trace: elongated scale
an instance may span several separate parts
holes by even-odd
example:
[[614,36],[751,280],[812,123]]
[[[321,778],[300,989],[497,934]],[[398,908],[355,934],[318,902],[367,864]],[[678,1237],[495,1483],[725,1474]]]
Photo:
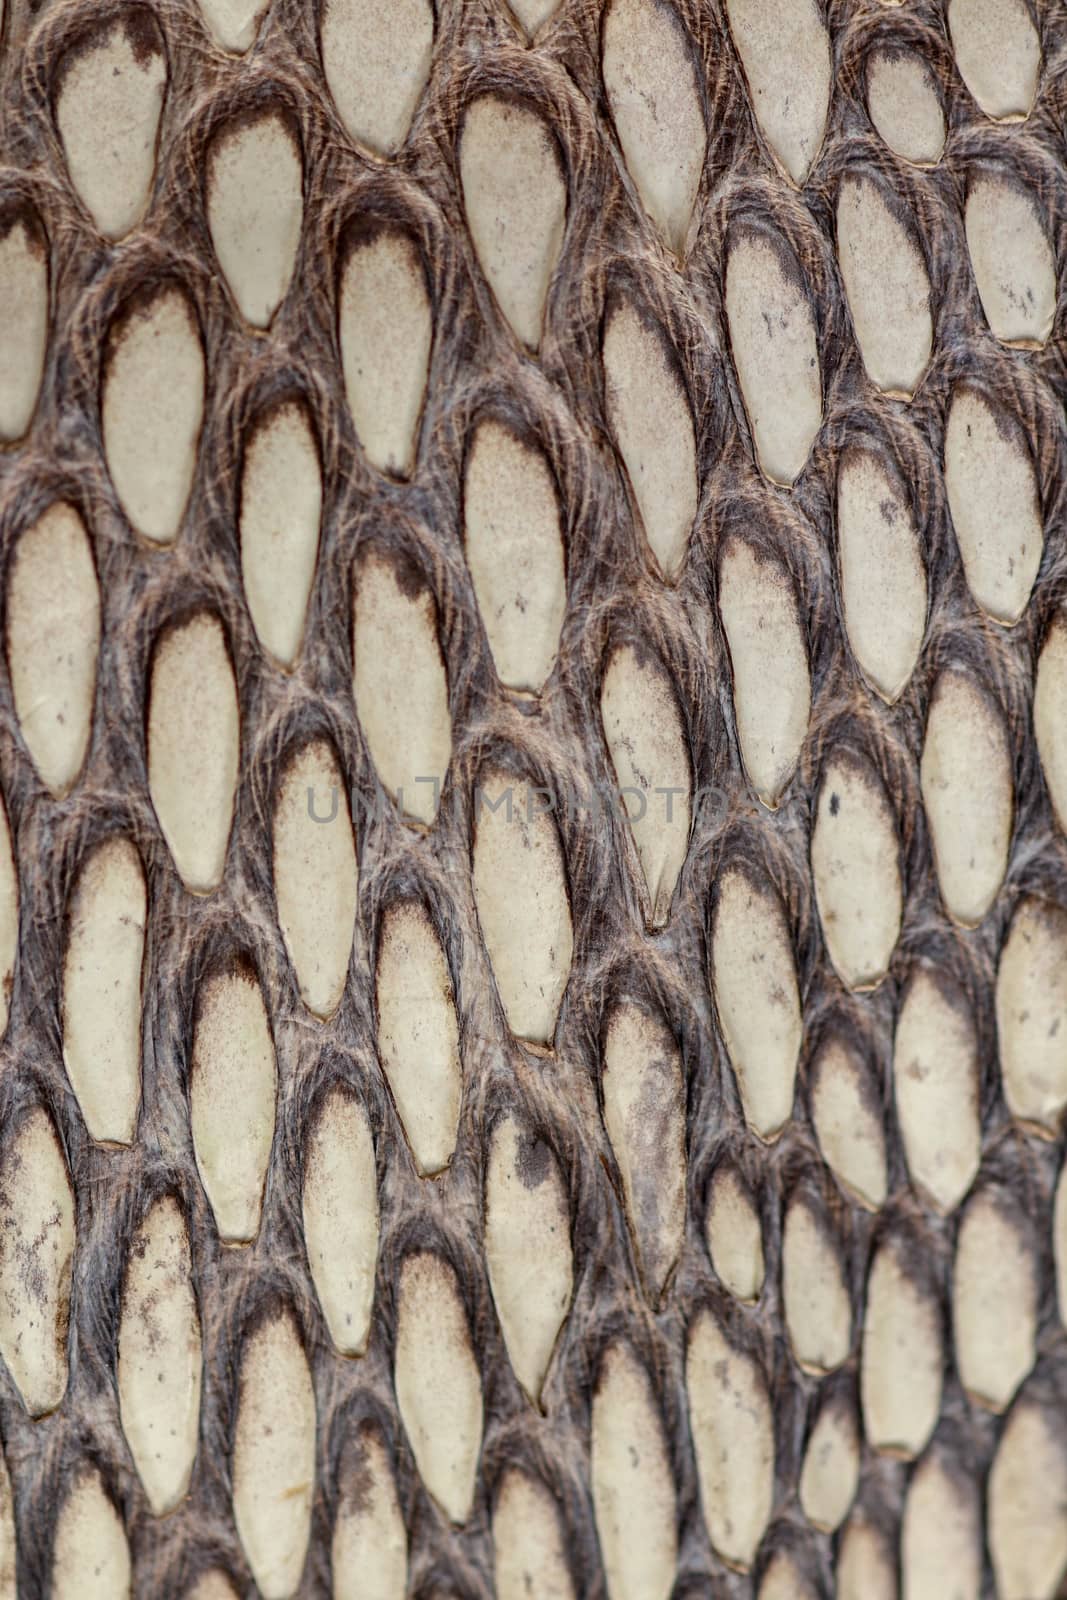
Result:
[[56,106],[56,118],[72,182],[96,226],[107,239],[119,239],[140,220],[147,206],[156,163],[157,135],[168,75],[162,36],[146,11],[130,11],[102,27],[64,63]]
[[822,1373],[834,1369],[846,1359],[851,1344],[852,1324],[850,1295],[839,1254],[839,1244],[822,1213],[810,1203],[798,1198],[788,1208],[784,1217],[782,1244],[782,1287],[785,1320],[795,1358],[804,1369]]
[[838,257],[857,339],[868,376],[879,390],[909,399],[918,387],[931,353],[933,337],[930,286],[924,261],[904,222],[890,208],[882,192],[870,182],[861,180],[844,182],[839,193],[837,211]]
[[653,1302],[659,1299],[682,1248],[686,1214],[685,1080],[678,1046],[662,1019],[625,1002],[612,1013],[606,1030],[601,1085],[605,1122],[620,1171],[637,1253]]
[[189,1238],[182,1212],[172,1196],[164,1196],[151,1207],[134,1236],[126,1265],[118,1355],[118,1389],[123,1428],[153,1511],[157,1516],[172,1511],[188,1490],[198,1445],[201,1386],[201,1332],[193,1285]]
[[366,1347],[370,1327],[378,1244],[379,1218],[375,1148],[365,1112],[356,1098],[336,1088],[323,1102],[308,1142],[302,1201],[303,1224],[310,1268],[334,1346],[345,1355],[361,1355]]
[[483,1397],[481,1379],[471,1341],[470,1328],[454,1272],[441,1257],[425,1252],[407,1256],[400,1271],[394,1377],[399,1412],[421,1477],[427,1489],[449,1520],[457,1525],[466,1522],[472,1510],[483,1427]]
[[821,147],[830,97],[832,68],[829,34],[814,0],[776,0],[772,6],[760,6],[753,0],[731,0],[727,8],[730,31],[750,88],[756,117],[774,157],[794,184],[802,187]]
[[200,328],[189,298],[178,284],[166,284],[145,301],[136,303],[112,329],[107,346],[102,399],[102,428],[105,457],[118,500],[135,531],[151,543],[171,544],[179,533],[193,484],[204,406],[206,371]]
[[760,1137],[769,1141],[778,1136],[791,1114],[797,1061],[802,1029],[794,956],[782,909],[772,891],[734,868],[721,881],[712,934],[712,972],[714,993],[727,1050],[733,1067],[746,1120]]
[[90,743],[101,626],[101,601],[92,548],[83,520],[73,506],[58,501],[19,539],[7,588],[7,654],[18,724],[42,780],[55,795],[65,794],[79,778]]
[[218,617],[203,611],[163,634],[157,644],[152,663],[147,736],[149,789],[156,815],[180,876],[192,891],[206,894],[218,885],[224,873],[232,823],[240,755],[240,714],[237,690],[226,637]]
[[119,834],[100,843],[83,867],[68,912],[68,930],[63,972],[63,1053],[65,1066],[92,1137],[127,1144],[134,1136],[141,1086],[142,980],[147,912],[147,890],[141,861],[131,841]]
[[705,1222],[706,1238],[711,1262],[716,1275],[730,1293],[742,1302],[751,1303],[759,1298],[764,1283],[765,1265],[761,1220],[752,1196],[734,1168],[724,1165],[717,1169],[712,1181]]
[[934,165],[941,158],[946,136],[944,111],[933,76],[918,52],[893,49],[874,51],[867,64],[867,106],[873,125],[887,145],[906,160],[920,166]]
[[1063,1031],[1067,1006],[1067,911],[1054,903],[1028,896],[1019,900],[1000,951],[995,990],[999,1061],[1005,1100],[1011,1114],[1051,1138],[1057,1133],[1067,1101],[1067,1042]]
[[0,1157],[0,1354],[29,1415],[40,1418],[61,1404],[68,1382],[68,1336],[75,1237],[74,1202],[68,1166],[48,1112],[38,1106],[31,1110],[18,1127],[8,1130]]
[[1036,195],[1002,180],[985,179],[970,186],[965,214],[968,249],[982,306],[992,332],[1001,340],[1030,347],[1043,345],[1051,332],[1057,293],[1055,262]]
[[663,333],[631,303],[621,301],[609,313],[604,326],[602,351],[607,417],[628,477],[647,544],[660,570],[669,581],[678,577],[686,557],[699,496],[694,427],[690,402]]
[[664,668],[652,658],[644,659],[628,645],[621,645],[609,659],[601,690],[601,712],[611,761],[642,870],[652,926],[665,925],[688,846],[691,818],[691,764],[688,742],[674,686]]
[[962,1600],[979,1600],[982,1575],[982,1548],[980,1511],[977,1490],[965,1469],[956,1468],[936,1450],[925,1455],[910,1482],[905,1505],[901,1539],[901,1563],[903,1586],[910,1600],[938,1600],[947,1592],[953,1592]]
[[37,404],[48,341],[49,317],[49,253],[40,219],[34,210],[28,209],[5,218],[0,228],[0,301],[5,307],[4,338],[0,345],[0,440],[12,441],[22,436],[30,425]]
[[842,599],[849,642],[860,666],[884,700],[893,704],[908,683],[919,656],[926,624],[928,584],[919,535],[902,485],[889,476],[884,463],[873,453],[853,448],[844,453],[838,478],[837,521]]
[[241,314],[253,327],[266,328],[283,300],[293,274],[303,221],[302,168],[300,151],[287,120],[270,109],[254,120],[244,120],[218,133],[211,150],[208,178],[207,216],[216,255]]
[[398,1500],[393,1466],[381,1436],[367,1428],[358,1443],[358,1455],[342,1481],[342,1494],[332,1538],[333,1600],[404,1600],[407,1584],[407,1536]]
[[1021,1217],[1012,1214],[995,1189],[978,1191],[965,1208],[957,1238],[953,1278],[953,1325],[957,1363],[962,1383],[975,1400],[997,1412],[1004,1410],[1035,1362],[1038,1313],[1038,1275]]
[[675,1489],[664,1435],[648,1376],[630,1348],[616,1344],[604,1356],[592,1404],[591,1433],[591,1476],[594,1510],[609,1594],[616,1600],[667,1600],[674,1586],[677,1550]]
[[860,1373],[862,1405],[866,1437],[873,1448],[909,1460],[920,1454],[934,1430],[941,1402],[943,1353],[940,1311],[928,1290],[909,1274],[901,1241],[890,1234],[875,1252],[868,1276]]
[[489,1147],[485,1201],[485,1249],[490,1282],[513,1369],[525,1392],[538,1401],[557,1339],[572,1298],[573,1268],[568,1201],[558,1163],[547,1143],[510,1116],[495,1127]]
[[1067,1564],[1067,1516],[1064,1509],[1067,1492],[1067,1449],[1051,1414],[1035,1399],[1024,1394],[1014,1405],[999,1439],[986,1487],[987,1540],[998,1592],[1002,1600],[1052,1600]]
[[297,1327],[288,1309],[281,1309],[248,1334],[242,1352],[232,1452],[233,1515],[245,1555],[264,1600],[284,1600],[296,1591],[308,1549],[315,1478],[316,1405],[310,1370]]
[[437,608],[431,591],[414,583],[402,569],[371,552],[358,563],[354,581],[353,617],[354,693],[357,715],[381,782],[394,799],[399,810],[424,824],[431,824],[437,814],[451,756],[451,726],[447,674],[438,633]]
[[379,938],[376,986],[378,1049],[419,1173],[433,1174],[447,1166],[455,1146],[462,1093],[462,1068],[454,994],[446,956],[425,908],[418,902],[400,900],[386,909]]
[[479,775],[473,856],[473,884],[478,915],[496,985],[508,1025],[517,1036],[540,1045],[550,1045],[571,965],[573,934],[568,888],[559,831],[535,788],[503,771],[486,769]]
[[246,598],[256,631],[265,649],[284,667],[293,668],[301,647],[319,545],[323,492],[318,447],[305,405],[289,400],[253,429],[246,445],[241,483],[240,532],[242,574]]
[[464,546],[477,601],[499,679],[511,689],[537,694],[542,690],[556,660],[566,607],[566,579],[561,510],[556,485],[543,452],[534,444],[523,441],[501,423],[489,417],[480,423],[469,446],[464,479]]
[[669,248],[684,257],[689,224],[704,163],[706,136],[696,59],[682,22],[671,7],[648,0],[612,0],[604,20],[602,65],[607,96],[625,159],[643,204]]
[[893,1600],[899,1591],[893,1551],[887,1534],[862,1509],[856,1508],[843,1531],[837,1551],[835,1600]]
[[967,998],[933,971],[919,968],[909,980],[897,1020],[893,1056],[894,1098],[909,1171],[913,1183],[944,1213],[952,1212],[970,1186],[981,1163],[981,1134],[977,1042]]
[[951,916],[967,928],[982,922],[995,900],[1007,866],[1014,811],[1013,775],[1007,731],[996,704],[970,679],[959,671],[945,670],[936,683],[926,727],[920,770],[922,797],[931,832],[938,881],[944,903]]
[[1015,121],[1027,117],[1033,103],[1041,61],[1041,45],[1030,14],[1021,0],[951,0],[946,13],[949,32],[959,73],[981,110],[991,118]]
[[474,101],[467,109],[460,137],[459,170],[468,224],[482,270],[507,322],[522,345],[535,351],[541,340],[546,300],[562,243],[567,207],[567,192],[560,159],[551,131],[538,115],[522,104],[487,95]]
[[97,1470],[91,1467],[79,1474],[59,1508],[52,1559],[50,1594],[57,1600],[123,1600],[133,1594],[131,1555],[122,1519]]
[[545,1488],[521,1472],[512,1470],[505,1475],[494,1506],[492,1521],[494,1556],[493,1568],[498,1600],[574,1600],[575,1591],[556,1507]]
[[865,761],[832,756],[823,770],[812,837],[811,857],[815,894],[822,926],[833,965],[849,989],[875,988],[887,974],[901,929],[904,894],[896,820],[879,777]]
[[1028,442],[1011,417],[973,390],[961,385],[954,391],[945,428],[944,473],[949,506],[967,581],[976,603],[996,621],[1009,627],[1018,620],[1027,605],[1042,558],[1044,535],[1033,462]]
[[346,397],[357,437],[373,468],[406,479],[413,472],[418,444],[418,429],[427,383],[433,337],[433,313],[423,261],[409,235],[397,229],[386,228],[355,242],[342,267],[338,297],[338,333]]
[[334,750],[323,740],[314,740],[290,753],[284,766],[273,817],[273,870],[278,919],[302,999],[313,1016],[329,1017],[339,1004],[345,987],[353,941],[358,900],[358,870],[348,797]]
[[391,156],[403,144],[430,71],[434,34],[434,12],[428,0],[329,0],[322,13],[321,42],[325,79],[345,128],[354,140],[381,156]]
[[[803,470],[822,420],[821,380],[816,335],[810,304],[794,263],[788,259],[784,244],[744,232],[728,248],[725,301],[732,354],[750,426],[757,462],[769,481],[789,487]],[[773,341],[766,340],[767,325],[775,329]]]
[[774,1484],[775,1446],[772,1412],[764,1376],[750,1357],[734,1349],[713,1316],[705,1311],[699,1315],[690,1331],[686,1357],[686,1380],[703,1518],[713,1548],[726,1563],[744,1572],[750,1568],[771,1513]]
[[807,1441],[799,1483],[800,1502],[808,1521],[819,1531],[834,1532],[841,1525],[850,1508],[858,1486],[860,1471],[860,1443],[855,1416],[847,1404],[835,1404],[828,1400],[819,1412]]
[[192,1049],[190,1096],[190,1119],[197,1164],[222,1239],[232,1244],[254,1240],[259,1226],[266,1173],[275,1128],[277,1084],[275,1050],[258,975],[244,961],[209,977],[201,990]]
[[807,648],[789,578],[776,561],[762,559],[746,543],[732,542],[723,555],[719,576],[719,605],[730,654],[735,722],[746,772],[760,800],[771,809],[777,805],[792,776],[807,731],[810,712],[811,686]]
[[839,1041],[832,1038],[816,1057],[812,1077],[812,1114],[815,1131],[823,1158],[844,1188],[866,1207],[877,1210],[885,1201],[888,1187],[888,1160],[879,1091],[874,1076],[864,1062]]

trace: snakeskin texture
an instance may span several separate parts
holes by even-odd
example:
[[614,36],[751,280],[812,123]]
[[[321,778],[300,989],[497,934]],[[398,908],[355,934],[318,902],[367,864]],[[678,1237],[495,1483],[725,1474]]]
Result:
[[[0,42],[0,238],[3,328],[0,477],[0,785],[15,871],[0,887],[13,937],[0,1061],[1,1593],[7,1596],[222,1596],[794,1600],[1054,1600],[1067,1564],[1067,1342],[1063,1326],[1067,1201],[1057,1202],[1067,1090],[1067,813],[1059,639],[1067,580],[1062,283],[1066,233],[1067,8],[1058,0],[948,10],[937,0],[724,6],[717,0],[436,0],[425,82],[418,61],[429,5],[6,0]],[[241,530],[254,440],[280,416],[303,434],[256,504],[310,504],[318,534],[304,620],[288,633],[270,619],[300,582],[261,557],[257,617]],[[135,113],[77,74],[107,37],[162,98],[127,165],[146,174],[143,208],[105,173]],[[529,596],[510,592],[492,541],[537,526],[545,646],[536,672],[504,664]],[[870,101],[875,57],[925,69],[927,126],[910,161],[886,144]],[[124,887],[110,922],[71,958],[89,866],[107,859]],[[474,436],[491,424],[505,444],[484,470],[483,585],[474,554]],[[269,154],[227,180],[218,150],[273,118]],[[997,101],[995,75],[1034,58],[1032,106]],[[872,481],[845,550],[842,478],[850,461]],[[891,684],[873,660],[896,618],[907,659]],[[119,1070],[124,980],[134,993],[133,1080]],[[521,798],[511,835],[481,803],[512,784]],[[358,20],[331,73],[328,5]],[[48,308],[40,392],[31,381],[40,296]],[[81,1055],[72,1018],[86,991],[98,1008]],[[151,1466],[191,1426],[186,1468]],[[1010,278],[1016,245],[1051,279]],[[1009,211],[967,209],[983,181]],[[895,79],[880,100],[882,125],[903,102]],[[460,1092],[448,1099],[452,1014]]]

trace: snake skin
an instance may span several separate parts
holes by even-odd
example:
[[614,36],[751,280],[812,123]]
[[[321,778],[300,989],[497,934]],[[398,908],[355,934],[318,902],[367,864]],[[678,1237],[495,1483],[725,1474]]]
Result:
[[[359,1491],[352,1443],[374,1422],[387,1446],[407,1535],[410,1595],[469,1600],[494,1594],[491,1510],[503,1472],[517,1464],[555,1498],[575,1595],[608,1597],[591,1487],[590,1411],[603,1352],[623,1339],[648,1372],[674,1475],[678,1552],[674,1597],[755,1597],[774,1553],[791,1552],[798,1595],[832,1596],[843,1536],[811,1529],[796,1494],[806,1441],[828,1388],[856,1407],[868,1267],[877,1241],[892,1236],[944,1317],[946,1364],[937,1440],[963,1481],[982,1495],[1005,1420],[967,1398],[953,1360],[949,1313],[958,1213],[939,1217],[911,1184],[892,1099],[892,1039],[906,978],[921,963],[957,981],[973,1013],[980,1048],[981,1176],[1009,1190],[1039,1267],[1037,1364],[1023,1387],[1067,1438],[1067,1341],[1055,1299],[1051,1208],[1064,1145],[1013,1122],[1002,1093],[993,998],[999,951],[1024,892],[1067,905],[1067,861],[1031,728],[1035,662],[1067,585],[1064,317],[1041,350],[1004,349],[987,329],[968,258],[962,213],[969,173],[1005,165],[1036,194],[1059,270],[1067,244],[1067,7],[1042,0],[1033,11],[1043,50],[1037,102],[1025,123],[1000,127],[984,116],[958,76],[941,4],[830,0],[833,87],[825,142],[801,190],[780,176],[754,118],[724,8],[715,0],[672,0],[704,92],[708,142],[685,263],[665,250],[627,173],[601,76],[602,0],[566,0],[530,45],[501,0],[437,0],[432,70],[402,151],[387,163],[358,152],[325,88],[316,0],[272,0],[244,56],[218,49],[194,0],[160,0],[132,12],[131,37],[162,35],[169,75],[147,217],[117,245],[102,241],[71,186],[54,112],[63,66],[90,26],[128,9],[109,0],[7,0],[0,51],[0,215],[38,214],[51,269],[50,333],[42,392],[27,436],[0,454],[0,582],[20,536],[56,498],[76,505],[91,536],[103,606],[91,748],[77,785],[58,801],[42,785],[21,735],[7,667],[0,669],[0,783],[18,863],[19,939],[8,1025],[0,1049],[0,1138],[38,1103],[54,1121],[74,1188],[76,1240],[65,1399],[35,1421],[0,1368],[0,1434],[14,1494],[19,1598],[49,1595],[57,1514],[68,1487],[91,1462],[123,1520],[138,1597],[181,1597],[214,1568],[242,1595],[258,1593],[233,1519],[231,1466],[242,1352],[251,1331],[282,1304],[295,1316],[312,1375],[318,1423],[311,1535],[299,1595],[331,1593],[331,1533],[343,1501]],[[531,1050],[509,1035],[481,938],[471,879],[474,783],[487,760],[571,795],[611,779],[598,705],[608,647],[623,639],[665,666],[678,698],[696,786],[720,797],[696,818],[667,927],[649,933],[623,821],[564,815],[560,827],[574,929],[574,958],[551,1052]],[[473,422],[488,411],[540,442],[560,491],[567,562],[567,609],[556,670],[535,706],[500,688],[463,552],[461,478]],[[63,1066],[60,982],[70,892],[92,847],[115,832],[135,842],[148,880],[141,1102],[135,1142],[123,1149],[92,1141]],[[114,318],[156,285],[178,280],[194,303],[207,364],[204,416],[191,499],[174,545],[151,550],[133,534],[111,483],[102,442],[100,379]],[[435,598],[452,721],[452,756],[438,820],[421,830],[382,805],[352,696],[351,573],[368,540],[402,557]],[[237,685],[242,734],[235,817],[222,885],[204,897],[183,888],[149,798],[145,723],[151,652],[166,624],[204,607],[222,619]],[[149,1198],[176,1195],[188,1224],[205,1368],[198,1454],[188,1495],[169,1516],[152,1515],[120,1425],[116,1367],[123,1269]],[[277,1121],[257,1241],[224,1248],[195,1165],[188,1107],[191,1040],[202,979],[240,956],[259,974],[278,1056]],[[536,355],[519,346],[489,290],[468,231],[456,148],[466,105],[484,91],[521,100],[553,130],[567,191],[567,226]],[[425,262],[435,334],[415,469],[406,482],[376,472],[361,450],[346,403],[337,333],[338,276],[353,230],[393,220],[411,231]],[[305,1010],[278,923],[270,846],[274,797],[287,752],[324,734],[368,817],[357,824],[360,911],[344,1000],[325,1023]],[[484,1262],[484,1190],[488,1129],[510,1109],[549,1146],[563,1174],[573,1230],[574,1291],[539,1408],[524,1396],[510,1368]],[[708,964],[717,883],[735,861],[775,887],[786,909],[805,1021],[794,1114],[773,1144],[748,1130],[713,1000]],[[664,1018],[684,1063],[687,1216],[684,1246],[658,1305],[644,1291],[599,1091],[605,1018],[619,996],[636,998]],[[1016,796],[1009,866],[993,908],[976,929],[958,928],[942,907],[918,770],[932,687],[946,662],[977,682],[1004,714]],[[771,485],[757,468],[724,313],[726,238],[735,229],[773,230],[792,250],[818,333],[824,422],[793,487]],[[384,908],[405,894],[425,901],[447,951],[460,1023],[464,1091],[456,1152],[442,1176],[418,1176],[377,1051],[373,976]],[[243,440],[265,406],[302,395],[318,432],[324,490],[321,538],[302,655],[291,676],[273,667],[257,640],[243,591],[236,512]],[[930,599],[920,660],[900,699],[886,706],[860,676],[844,627],[836,551],[835,484],[842,449],[859,440],[898,472],[912,498]],[[442,1255],[458,1279],[482,1380],[484,1432],[474,1510],[453,1527],[422,1485],[393,1390],[400,1264],[416,1248]],[[742,768],[717,586],[718,552],[736,534],[783,563],[795,587],[811,667],[812,715],[796,773],[775,812],[759,805]],[[1033,455],[1046,548],[1024,618],[999,628],[970,599],[947,503],[942,446],[951,390],[964,376],[1019,420]],[[905,913],[888,977],[872,993],[847,993],[830,964],[813,897],[810,849],[819,774],[829,752],[861,751],[880,775],[899,830]],[[608,419],[600,341],[607,309],[628,295],[673,349],[694,422],[700,500],[681,577],[665,584],[649,556]],[[206,148],[221,124],[271,104],[291,118],[303,154],[304,221],[293,283],[266,336],[244,326],[216,262],[206,215]],[[712,1551],[702,1511],[685,1384],[686,1330],[707,1306],[767,1375],[776,1444],[773,1513],[752,1572],[734,1572]],[[326,1330],[304,1247],[300,1201],[308,1132],[325,1091],[350,1084],[370,1117],[379,1178],[380,1236],[370,1345],[360,1358],[338,1356]],[[864,374],[835,255],[835,199],[844,173],[874,176],[909,218],[930,279],[934,354],[910,405],[877,393]],[[820,1197],[852,1302],[851,1355],[831,1378],[800,1370],[785,1330],[780,1276],[783,1210],[798,1189]],[[808,1068],[828,1036],[844,1039],[871,1067],[888,1156],[888,1198],[876,1212],[859,1205],[829,1174],[813,1132]],[[948,124],[944,155],[930,171],[908,166],[874,132],[865,106],[864,64],[875,47],[907,45],[928,63]],[[713,1273],[704,1231],[709,1184],[725,1155],[744,1171],[762,1221],[767,1280],[756,1304],[736,1305]],[[895,1566],[911,1465],[863,1444],[856,1503]],[[981,1549],[981,1600],[996,1594],[988,1547]]]

